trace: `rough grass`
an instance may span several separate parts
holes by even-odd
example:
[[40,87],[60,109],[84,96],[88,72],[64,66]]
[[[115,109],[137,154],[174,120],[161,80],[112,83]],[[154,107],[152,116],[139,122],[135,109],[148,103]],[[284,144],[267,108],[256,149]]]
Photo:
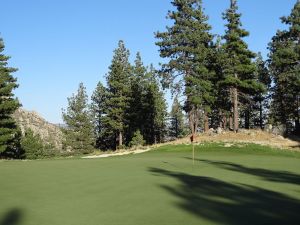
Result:
[[196,146],[196,162],[192,165],[191,145],[165,146],[153,151],[143,154],[91,160],[81,159],[48,160],[34,161],[0,161],[0,168],[1,185],[0,192],[0,225],[120,225],[132,225],[136,224],[151,225],[202,225],[219,224],[232,225],[283,224],[296,225],[300,224],[300,153],[288,151],[284,151],[253,145],[236,145],[229,147],[222,144],[206,144]]

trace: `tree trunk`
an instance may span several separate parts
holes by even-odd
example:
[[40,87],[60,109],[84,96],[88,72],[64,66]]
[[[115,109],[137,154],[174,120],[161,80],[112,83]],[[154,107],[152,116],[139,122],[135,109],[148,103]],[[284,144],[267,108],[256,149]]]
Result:
[[224,120],[223,121],[224,117],[223,119],[223,114],[221,110],[219,112],[219,127],[222,128],[223,128]]
[[229,130],[232,131],[234,130],[233,123],[233,116],[234,110],[233,103],[234,99],[233,94],[233,89],[234,88],[230,87],[229,92],[230,92],[230,96],[231,110],[229,116]]
[[299,113],[300,103],[300,96],[296,96],[297,100],[296,98],[297,103],[296,106],[296,110],[295,115],[296,113],[295,118],[295,128],[296,134],[300,134],[300,117]]
[[192,109],[189,113],[189,121],[190,127],[192,134],[191,138],[191,142],[194,142],[196,137],[197,129],[198,127],[199,117],[198,113],[196,109]]
[[204,115],[204,132],[208,132],[209,130],[209,121],[208,114],[205,110]]
[[229,116],[229,128],[232,132],[233,128],[233,119],[232,112]]
[[299,117],[298,117],[295,122],[295,128],[296,134],[300,134],[300,121]]
[[236,87],[234,88],[233,89],[233,108],[234,124],[234,132],[238,132],[239,126],[239,120],[238,105],[238,91]]
[[223,115],[223,129],[226,130],[227,128],[227,119],[226,115]]
[[118,143],[119,141],[119,146],[120,148],[123,144],[123,136],[121,130],[119,133]]
[[175,135],[177,139],[179,135],[179,128],[178,124],[178,120],[176,117],[175,122],[175,130],[176,128]]
[[260,121],[259,119],[260,123],[260,127],[262,131],[263,129],[263,104],[261,100],[260,103]]

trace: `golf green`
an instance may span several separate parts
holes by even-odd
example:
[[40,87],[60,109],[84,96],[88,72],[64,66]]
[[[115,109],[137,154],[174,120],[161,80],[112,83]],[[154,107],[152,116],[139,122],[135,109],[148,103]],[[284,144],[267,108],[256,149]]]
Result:
[[208,144],[194,147],[197,154],[193,165],[191,146],[186,145],[172,146],[167,146],[142,154],[89,160],[85,159],[65,159],[30,161],[0,161],[0,225],[178,225],[209,225],[213,224],[236,225],[280,224],[285,225],[300,225],[300,153],[275,150],[265,147],[255,145],[226,147],[220,144]]

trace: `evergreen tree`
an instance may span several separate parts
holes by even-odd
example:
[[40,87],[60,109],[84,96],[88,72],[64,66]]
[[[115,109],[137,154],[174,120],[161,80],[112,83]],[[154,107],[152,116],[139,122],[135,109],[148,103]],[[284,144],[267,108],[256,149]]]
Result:
[[174,21],[173,27],[167,27],[167,31],[163,32],[158,32],[155,37],[160,40],[156,43],[160,48],[160,53],[161,57],[169,59],[168,63],[163,64],[160,73],[163,79],[164,85],[171,88],[176,91],[180,91],[183,85],[186,98],[185,109],[189,116],[190,126],[193,137],[197,131],[199,122],[200,112],[204,110],[206,115],[210,111],[213,100],[212,91],[210,64],[211,48],[211,44],[213,37],[210,33],[211,28],[207,23],[208,17],[204,14],[201,0],[173,0],[172,5],[177,9],[168,13],[168,18]]
[[172,109],[170,113],[170,122],[169,133],[171,137],[179,138],[180,137],[184,135],[184,115],[183,113],[181,104],[179,102],[178,98],[176,97],[173,102]]
[[227,61],[228,59],[220,36],[218,36],[216,41],[212,59],[212,63],[211,65],[215,73],[215,75],[212,80],[213,86],[214,84],[213,93],[215,98],[215,102],[212,108],[211,119],[211,126],[215,128],[219,127],[226,130],[228,123],[231,118],[230,116],[231,108],[229,89],[224,85],[222,85],[222,81],[224,81],[226,76],[224,72],[227,66]]
[[266,63],[263,59],[261,53],[258,53],[258,55],[255,63],[256,65],[256,79],[266,87],[266,91],[258,91],[254,96],[254,101],[255,103],[254,110],[258,110],[259,114],[258,118],[254,122],[254,126],[259,126],[262,130],[264,127],[264,122],[266,119],[266,111],[268,107],[269,103],[269,95],[268,91],[270,90],[271,86],[271,82],[272,82],[269,71],[267,67]]
[[145,139],[144,141],[143,136],[139,130],[137,130],[134,134],[132,139],[129,144],[130,147],[134,147],[135,148],[143,146],[145,143]]
[[4,44],[3,39],[0,38],[0,157],[12,157],[17,158],[21,156],[21,151],[19,147],[21,135],[16,123],[12,117],[12,114],[20,107],[20,103],[15,97],[12,91],[18,87],[17,79],[13,77],[12,73],[16,72],[17,69],[9,67],[8,64],[9,57],[3,54],[4,48],[5,48]]
[[241,14],[237,13],[238,8],[236,0],[231,0],[231,5],[229,9],[224,13],[224,19],[228,21],[226,33],[224,37],[225,41],[224,45],[223,45],[227,60],[225,64],[226,66],[224,69],[225,76],[223,80],[218,84],[221,86],[226,86],[229,91],[231,99],[233,116],[233,121],[234,125],[233,129],[236,133],[239,128],[239,101],[240,103],[251,100],[249,96],[254,94],[258,90],[263,90],[263,85],[256,81],[254,76],[255,74],[255,66],[252,60],[255,56],[248,48],[247,44],[242,40],[250,34],[247,31],[241,28],[241,20],[240,22]]
[[274,120],[284,125],[288,132],[294,122],[296,133],[300,133],[300,62],[300,3],[298,0],[289,16],[280,18],[283,23],[289,26],[288,30],[280,31],[274,36],[269,46],[270,52],[270,68],[272,76],[274,82],[272,106],[273,116]]
[[127,112],[128,122],[128,126],[126,130],[126,135],[128,140],[132,139],[134,132],[140,129],[141,134],[145,135],[145,124],[144,120],[145,118],[145,114],[147,110],[145,104],[146,100],[146,90],[149,80],[147,69],[143,64],[140,53],[137,53],[134,65],[132,69],[131,84],[131,95]]
[[123,147],[123,140],[127,122],[126,119],[127,118],[126,114],[129,104],[131,90],[130,92],[131,70],[131,66],[129,62],[129,51],[126,49],[123,41],[119,41],[118,48],[114,52],[114,54],[111,66],[109,68],[109,72],[107,76],[107,80],[109,96],[108,95],[107,103],[108,113],[107,111],[108,123],[110,128],[114,133],[115,138],[116,142],[115,147]]
[[163,142],[165,135],[166,131],[166,127],[167,107],[166,102],[164,98],[164,94],[162,91],[158,81],[156,71],[151,64],[148,74],[146,76],[148,77],[147,84],[145,87],[144,109],[144,122],[143,120],[144,131],[143,135],[145,139],[147,144],[154,144]]
[[166,121],[166,104],[163,93],[159,84],[159,82],[156,78],[156,71],[151,64],[150,69],[144,66],[141,58],[140,53],[137,53],[135,63],[132,70],[131,83],[131,95],[129,107],[127,111],[128,125],[126,131],[128,138],[126,139],[131,140],[135,132],[139,130],[144,138],[147,144],[152,144],[160,142],[164,139],[164,134],[166,126],[165,119]]
[[38,135],[34,135],[33,131],[30,129],[29,129],[25,131],[24,137],[22,137],[21,142],[22,149],[24,150],[25,158],[28,159],[35,159],[42,158],[44,155],[44,145],[42,140],[40,136]]
[[114,137],[113,133],[109,128],[107,113],[108,113],[107,102],[109,94],[107,88],[103,86],[104,85],[100,82],[99,82],[91,98],[91,110],[93,122],[95,138],[95,147],[102,150],[111,149],[114,147]]
[[86,93],[86,89],[82,83],[80,83],[77,93],[72,95],[72,97],[68,98],[68,106],[67,110],[63,110],[63,119],[67,127],[64,131],[66,135],[66,147],[70,147],[76,153],[90,153],[93,149],[94,139],[93,130],[92,119],[89,108],[88,101],[88,97]]
[[119,140],[121,130],[122,145],[131,145],[133,139],[138,131],[147,144],[151,144],[163,141],[166,125],[166,104],[163,93],[156,77],[155,69],[151,66],[149,70],[143,64],[140,54],[138,52],[133,68],[128,62],[129,53],[124,46],[123,42],[120,42],[118,50],[115,50],[115,55],[107,77],[108,85],[106,89],[100,82],[93,94],[91,108],[94,120],[97,147],[103,150],[116,148]]
[[53,157],[57,155],[57,151],[54,146],[48,143],[44,143],[44,142],[39,134],[34,134],[34,132],[30,129],[26,129],[24,134],[21,139],[20,144],[21,148],[23,152],[22,158],[31,159],[31,160],[43,158],[48,158]]

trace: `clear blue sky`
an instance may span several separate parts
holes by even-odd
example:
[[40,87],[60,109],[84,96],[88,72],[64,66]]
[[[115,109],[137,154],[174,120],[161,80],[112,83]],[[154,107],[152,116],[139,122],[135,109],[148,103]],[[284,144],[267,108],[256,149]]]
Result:
[[[72,0],[1,0],[0,34],[4,39],[6,46],[5,54],[11,55],[10,65],[20,69],[16,74],[20,85],[16,93],[25,108],[29,110],[35,110],[51,122],[56,123],[62,122],[61,117],[61,108],[65,108],[67,104],[67,97],[77,90],[78,84],[83,81],[90,95],[94,89],[98,81],[103,81],[112,57],[112,53],[120,39],[124,40],[132,55],[130,60],[134,60],[135,52],[140,51],[146,64],[154,63],[156,66],[160,60],[153,33],[157,31],[163,31],[165,26],[169,23],[165,18],[168,10],[171,9],[170,0]],[[283,29],[279,17],[289,14],[296,0],[238,0],[244,28],[250,31],[250,36],[247,40],[251,50],[256,52],[261,51],[266,58],[267,52],[267,44],[278,29]],[[213,33],[224,34],[224,22],[221,15],[229,5],[230,0],[203,0],[206,13],[211,17],[209,21],[213,28]]]

